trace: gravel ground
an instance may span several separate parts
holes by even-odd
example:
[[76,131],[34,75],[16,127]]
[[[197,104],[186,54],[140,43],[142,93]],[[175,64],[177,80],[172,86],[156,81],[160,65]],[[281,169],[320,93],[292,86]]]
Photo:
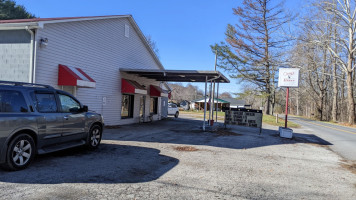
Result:
[[[295,134],[296,138],[291,140],[279,138],[276,132],[277,127],[265,126],[262,135],[257,134],[259,130],[239,127],[228,127],[228,130],[220,130],[216,132],[203,132],[199,130],[200,121],[181,119],[170,119],[152,123],[123,126],[117,129],[106,129],[101,147],[94,151],[89,151],[84,148],[76,148],[46,155],[38,156],[29,168],[23,171],[13,172],[0,171],[0,199],[356,199],[356,174],[341,166],[349,163],[328,149],[329,143],[311,134]],[[303,132],[303,129],[295,129],[295,132]]]

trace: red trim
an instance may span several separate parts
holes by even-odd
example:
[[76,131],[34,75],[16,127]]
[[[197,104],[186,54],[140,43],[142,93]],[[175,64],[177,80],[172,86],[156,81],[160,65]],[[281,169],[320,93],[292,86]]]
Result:
[[121,87],[121,93],[135,94],[135,87],[129,83],[129,82],[122,78]]
[[152,85],[150,85],[150,96],[159,97],[161,97],[161,93],[163,92],[162,89],[156,86]]
[[80,68],[76,68],[77,70],[89,80],[92,82],[97,82],[94,80],[81,69]]
[[172,95],[170,91],[168,94],[168,97],[170,100]]
[[71,70],[66,66],[64,65],[59,64],[58,75],[58,85],[71,86],[77,86],[77,80],[83,80],[78,76]]

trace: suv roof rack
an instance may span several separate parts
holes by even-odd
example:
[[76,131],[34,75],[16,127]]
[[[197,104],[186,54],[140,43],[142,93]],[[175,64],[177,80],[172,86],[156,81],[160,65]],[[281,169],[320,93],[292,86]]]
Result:
[[6,81],[0,81],[0,85],[7,85],[20,86],[35,87],[42,87],[50,89],[55,89],[51,86],[42,84],[38,84],[30,83],[22,82]]

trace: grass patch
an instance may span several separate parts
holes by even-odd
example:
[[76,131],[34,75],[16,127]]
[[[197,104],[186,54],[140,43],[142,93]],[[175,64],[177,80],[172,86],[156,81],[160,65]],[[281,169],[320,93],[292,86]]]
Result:
[[[263,123],[265,123],[271,125],[284,127],[285,125],[285,119],[281,119],[281,118],[278,119],[278,123],[276,123],[276,117],[271,115],[263,115]],[[290,121],[288,121],[288,127],[291,128],[300,128],[300,125]]]
[[[193,111],[190,110],[186,111],[180,111],[181,114],[185,114],[198,115],[203,115],[204,113],[204,112],[202,109],[201,111],[195,110]],[[225,116],[225,112],[221,112],[219,111],[217,112],[219,117],[223,117]],[[207,116],[209,115],[209,111],[208,110],[206,114]],[[214,115],[215,117],[216,113],[214,110]]]
[[[278,123],[276,123],[276,119],[275,116],[269,115],[263,115],[263,123],[275,126],[279,126],[284,127],[285,123],[285,120],[280,118],[278,119]],[[205,111],[180,111],[180,114],[185,114],[193,116],[191,117],[203,118],[204,112]],[[300,128],[300,125],[290,121],[288,121],[288,127],[291,128]],[[220,120],[224,120],[225,114],[225,112],[218,112],[218,119]],[[214,120],[215,118],[215,112],[214,114]],[[206,116],[208,117],[208,112]]]
[[[356,125],[352,125],[344,122],[340,122],[328,121],[330,122],[326,121],[320,121],[322,122],[335,125],[347,127],[356,128]],[[316,121],[318,121],[317,119]]]
[[311,118],[304,116],[291,115],[291,116],[299,118],[312,120],[325,123],[335,125],[347,127],[356,128],[356,125],[352,125],[345,122],[341,122],[329,121],[321,121],[314,117]]

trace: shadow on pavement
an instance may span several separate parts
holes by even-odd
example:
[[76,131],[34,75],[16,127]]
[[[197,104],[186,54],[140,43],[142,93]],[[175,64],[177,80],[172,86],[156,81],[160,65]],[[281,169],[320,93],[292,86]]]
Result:
[[97,150],[90,151],[83,147],[70,149],[45,155],[37,156],[33,163],[26,169],[21,171],[11,172],[0,170],[0,181],[4,182],[34,184],[49,184],[72,183],[133,183],[146,182],[155,180],[176,166],[180,160],[167,156],[161,155],[159,150],[151,148],[102,143]]
[[181,119],[171,119],[145,124],[123,126],[118,129],[107,130],[106,135],[107,139],[126,141],[148,142],[161,143],[167,143],[185,145],[203,145],[226,148],[239,149],[255,148],[260,147],[274,145],[286,144],[307,143],[321,145],[333,145],[313,134],[304,134],[296,132],[293,139],[281,138],[276,130],[268,129],[263,129],[262,134],[259,134],[259,129],[253,128],[229,125],[227,131],[221,127],[218,131],[204,132],[201,129],[202,121],[191,119]]

